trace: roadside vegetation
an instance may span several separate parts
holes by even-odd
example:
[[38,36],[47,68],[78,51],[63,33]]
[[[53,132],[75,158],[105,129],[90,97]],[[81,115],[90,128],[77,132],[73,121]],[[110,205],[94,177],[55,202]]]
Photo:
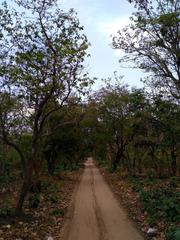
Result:
[[85,157],[85,133],[81,123],[84,115],[82,97],[86,95],[92,82],[88,77],[83,65],[84,59],[88,57],[86,51],[89,44],[74,10],[64,11],[58,7],[57,1],[45,1],[17,0],[10,6],[4,0],[0,9],[0,239],[59,239],[59,230],[62,225],[64,215],[80,173],[79,169]]

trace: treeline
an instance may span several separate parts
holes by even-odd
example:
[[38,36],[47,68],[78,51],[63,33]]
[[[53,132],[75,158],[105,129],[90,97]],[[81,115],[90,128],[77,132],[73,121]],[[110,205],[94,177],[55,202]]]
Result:
[[94,99],[91,100],[89,107],[94,109],[93,111],[96,116],[96,122],[93,127],[89,129],[90,136],[92,137],[91,141],[95,158],[99,161],[108,163],[112,170],[120,169],[124,173],[129,174],[133,176],[138,175],[154,175],[154,177],[163,177],[174,176],[179,173],[179,167],[180,151],[179,153],[180,127],[179,123],[180,117],[180,108],[179,103],[170,97],[164,97],[161,95],[155,95],[148,93],[144,90],[135,88],[130,90],[127,86],[117,81],[113,86],[113,79],[109,79],[109,81],[104,88],[95,93]]

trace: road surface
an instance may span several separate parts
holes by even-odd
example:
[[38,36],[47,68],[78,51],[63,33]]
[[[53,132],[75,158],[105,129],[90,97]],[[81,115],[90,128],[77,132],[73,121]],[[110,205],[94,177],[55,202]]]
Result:
[[143,238],[129,220],[124,211],[119,205],[117,201],[114,197],[112,192],[103,178],[98,169],[94,164],[92,159],[90,157],[86,163],[85,169],[80,183],[73,200],[74,203],[68,218],[65,224],[63,235],[63,240],[143,240]]

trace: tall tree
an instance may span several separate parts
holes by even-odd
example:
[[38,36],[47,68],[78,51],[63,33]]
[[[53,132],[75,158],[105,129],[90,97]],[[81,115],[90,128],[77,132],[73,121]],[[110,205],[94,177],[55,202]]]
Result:
[[[100,133],[101,138],[103,138],[103,142],[106,146],[106,150],[105,150],[107,154],[111,155],[111,159],[112,169],[115,170],[119,164],[124,167],[125,163],[125,156],[124,154],[127,143],[128,143],[127,138],[127,124],[129,113],[129,92],[127,86],[121,83],[119,78],[115,75],[115,79],[108,79],[106,82],[106,86],[99,91],[99,97],[98,118],[100,127],[103,129]],[[112,80],[115,80],[115,84],[112,83]]]
[[[168,161],[170,165],[170,171],[169,175],[175,176],[177,174],[178,164],[179,147],[180,131],[179,118],[180,120],[180,109],[179,104],[178,104],[171,99],[165,99],[165,101],[162,97],[158,96],[154,99],[154,100],[152,104],[151,109],[154,121],[153,127],[154,129],[154,136],[156,133],[156,137],[158,140],[158,135],[160,141],[156,144],[161,151],[167,152],[168,160]],[[159,170],[163,173],[163,169]]]
[[[64,12],[58,8],[56,0],[51,1],[41,0],[17,0],[16,2],[20,10],[24,8],[24,13],[9,9],[5,3],[1,10],[2,14],[1,29],[1,61],[0,65],[1,89],[2,93],[6,92],[10,96],[15,96],[19,104],[22,108],[21,114],[25,120],[23,129],[31,135],[31,151],[26,160],[26,165],[24,175],[24,182],[20,194],[16,209],[17,214],[21,212],[24,200],[31,184],[33,176],[37,173],[38,160],[41,150],[41,144],[47,120],[52,114],[62,108],[71,94],[76,91],[82,92],[82,88],[88,85],[87,75],[82,73],[83,69],[83,62],[86,56],[86,51],[88,44],[86,36],[82,32],[83,28],[80,24],[73,9],[68,12]],[[15,147],[14,142],[17,139],[12,140],[12,128],[7,128],[1,120],[3,132],[2,137],[10,146]],[[9,125],[14,121],[14,114],[8,113]],[[58,103],[49,108],[49,103],[55,99]],[[21,122],[16,121],[14,127],[16,130]],[[1,107],[1,116],[4,116],[4,109]]]
[[118,33],[113,39],[113,47],[116,49],[122,49],[127,54],[119,61],[125,61],[123,62],[132,61],[138,68],[142,69],[151,74],[151,84],[154,87],[160,86],[164,90],[169,91],[176,98],[180,98],[180,0],[157,0],[153,1],[149,0],[129,0],[138,10],[131,16],[131,24]]

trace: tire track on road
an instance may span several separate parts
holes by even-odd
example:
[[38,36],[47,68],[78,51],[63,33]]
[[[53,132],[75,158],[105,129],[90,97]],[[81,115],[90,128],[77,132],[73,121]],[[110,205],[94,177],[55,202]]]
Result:
[[99,240],[108,240],[107,235],[107,233],[104,221],[103,220],[100,208],[99,209],[98,203],[95,192],[95,180],[94,176],[93,167],[91,167],[91,183],[92,191],[94,202],[94,209],[97,221],[99,233]]

